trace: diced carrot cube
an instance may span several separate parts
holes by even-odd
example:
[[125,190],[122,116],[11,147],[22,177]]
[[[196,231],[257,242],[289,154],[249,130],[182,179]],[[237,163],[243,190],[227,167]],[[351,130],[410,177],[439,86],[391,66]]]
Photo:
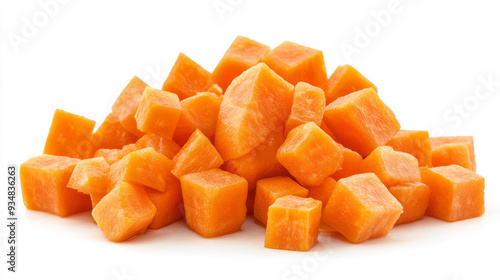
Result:
[[321,201],[310,198],[306,198],[289,195],[277,199],[269,208],[269,214],[268,223],[266,230],[265,247],[275,249],[280,249],[300,251],[309,251],[317,242],[319,232],[319,228],[321,220]]
[[241,36],[237,36],[212,73],[212,80],[214,81],[225,91],[232,81],[243,72],[260,62],[262,62],[265,56],[270,50],[269,46],[265,45],[246,37]]
[[118,115],[112,112],[105,119],[98,129],[93,133],[91,137],[91,141],[95,149],[95,150],[102,149],[121,149],[124,145],[131,144],[136,142],[138,138],[137,136],[123,128],[118,117]]
[[464,143],[452,143],[448,144],[444,144],[432,150],[432,167],[446,166],[455,164],[461,166],[470,170],[472,170],[472,166],[469,149],[469,145]]
[[334,72],[328,80],[327,84],[323,88],[325,92],[326,100],[327,105],[332,102],[341,97],[360,90],[368,88],[372,88],[377,92],[377,87],[360,73],[360,72],[350,65],[347,64],[342,66],[338,66]]
[[135,98],[135,96],[139,96],[139,100],[147,85],[146,83],[136,76],[134,76],[127,85],[122,91],[114,103],[112,107],[112,111],[118,116],[124,109],[128,107],[128,104],[131,99]]
[[342,150],[343,160],[342,164],[341,169],[340,169],[330,176],[336,180],[338,180],[351,176],[357,173],[360,164],[363,159],[357,152],[353,151],[350,149],[343,147]]
[[68,182],[75,167],[81,160],[62,156],[46,155],[42,155],[30,159],[23,163],[20,168],[20,178],[24,204],[28,209],[47,212],[63,217],[91,209],[91,202],[89,196],[67,187]]
[[221,99],[216,94],[209,92],[202,92],[181,101],[180,104],[181,112],[179,120],[172,139],[180,145],[184,145],[193,132],[198,128],[203,134],[209,138],[215,135],[216,126],[221,102]]
[[246,218],[246,201],[248,189],[246,180],[241,177],[219,169],[213,169],[211,170],[188,174],[181,177],[181,181],[182,193],[187,224],[191,230],[206,238],[221,236],[239,231]]
[[259,63],[246,71],[235,79],[228,88],[221,104],[215,137],[215,146],[225,161],[241,157],[264,142],[273,131],[283,126],[290,113],[293,99],[293,86],[284,80],[263,63]]
[[220,155],[210,141],[198,128],[191,136],[185,145],[181,149],[173,159],[173,165],[172,174],[180,179],[182,175],[208,170],[219,167],[224,163]]
[[481,216],[485,212],[484,203],[484,190],[485,184],[484,177],[478,175],[470,170],[457,165],[447,166],[421,169],[423,183],[429,186],[430,190],[430,194],[429,205],[426,213],[434,217],[450,222],[462,220]]
[[327,81],[327,77],[326,68],[322,51],[303,46],[289,41],[286,41],[281,44],[269,52],[264,59],[264,62],[273,70],[291,84],[295,85],[299,82],[305,82],[318,87],[322,87]]
[[391,109],[384,104],[372,87],[355,92],[340,98],[331,103],[325,108],[324,119],[325,123],[331,130],[340,144],[359,153],[363,157],[368,156],[373,150],[379,146],[385,145],[400,129],[400,125]]
[[104,234],[110,241],[119,242],[127,240],[137,235],[144,233],[156,214],[156,208],[142,188],[125,182],[120,182],[112,191],[102,198],[92,211],[92,215],[97,224]]
[[212,86],[213,83],[210,77],[211,73],[206,70],[181,52],[178,57],[162,87],[163,91],[171,92],[177,94],[180,100],[182,100],[188,97],[195,95],[196,93],[205,91]]
[[393,148],[386,146],[382,146],[375,149],[369,156],[362,160],[358,169],[358,173],[367,173],[371,172],[376,174],[386,187],[391,187],[398,184],[410,182],[420,182],[421,180],[420,172],[417,159],[411,155],[406,153],[394,151]]
[[427,207],[428,207],[430,191],[428,186],[422,183],[402,183],[389,188],[389,192],[400,202],[403,207],[403,212],[395,224],[396,225],[407,223],[415,221],[422,219],[425,214]]
[[164,192],[160,192],[150,188],[145,188],[147,194],[150,199],[155,206],[157,210],[156,214],[153,219],[148,228],[153,229],[159,229],[168,225],[182,218],[182,196],[180,182],[177,178],[170,174],[167,178],[166,188]]
[[137,127],[141,132],[152,133],[164,138],[171,139],[178,122],[181,112],[179,99],[177,95],[169,92],[158,90],[148,87],[146,87],[135,116],[137,123]]
[[283,177],[279,176],[270,178],[262,179],[257,182],[256,192],[254,206],[254,217],[265,225],[267,224],[268,214],[268,210],[269,206],[273,204],[278,198],[288,195],[293,195],[302,197],[306,197],[309,191],[288,177]]
[[371,238],[381,237],[387,235],[394,225],[403,211],[403,207],[391,194],[374,173],[366,173],[351,176],[338,181],[326,206],[323,211],[322,217],[323,221],[335,230],[339,232],[352,243],[360,243]]
[[177,143],[172,140],[158,136],[154,134],[147,134],[141,138],[135,143],[136,149],[143,149],[148,147],[152,147],[154,149],[158,152],[166,156],[171,159],[180,151],[181,147]]
[[407,130],[401,130],[385,145],[392,147],[396,151],[404,152],[413,155],[419,162],[419,167],[424,167],[431,166],[432,162],[432,155],[431,146],[429,138],[429,134],[427,131]]
[[94,152],[94,148],[91,141],[91,136],[95,125],[95,121],[58,109],[56,109],[53,117],[52,122],[46,141],[43,153],[53,155],[64,156],[81,159],[90,158]]
[[307,187],[309,191],[307,196],[313,198],[322,202],[322,207],[323,209],[326,205],[337,183],[337,181],[331,177],[327,177],[320,185],[311,187]]
[[123,108],[123,110],[119,113],[118,117],[123,128],[125,129],[139,138],[145,135],[145,133],[140,131],[137,126],[137,122],[135,116],[138,110],[142,97],[142,95],[133,95],[128,101]]
[[309,122],[313,122],[320,126],[322,122],[325,105],[325,97],[322,89],[300,81],[294,88],[294,96],[291,113],[286,123],[285,132],[285,136],[292,129],[299,125]]
[[[473,136],[446,136],[442,137],[431,137],[430,139],[432,152],[441,146],[446,144],[450,144],[459,143],[467,144],[469,148],[470,163],[470,167],[469,169],[475,172],[476,170],[476,166]],[[462,159],[462,155],[457,155],[457,162],[450,163],[460,165],[466,168],[468,168],[462,165],[467,165],[466,160]],[[464,148],[456,148],[456,152],[460,154],[463,153]],[[450,150],[449,157],[454,157],[455,151]],[[433,160],[433,167],[434,165],[434,152],[432,156]],[[437,160],[438,163],[441,160]]]
[[158,153],[152,147],[135,151],[130,153],[120,160],[110,166],[110,170],[108,188],[108,192],[122,181],[142,186],[146,186],[161,192],[165,191],[167,184],[171,175],[170,171],[172,167],[172,161],[162,154]]
[[69,181],[67,187],[74,189],[82,193],[88,194],[99,193],[106,193],[107,189],[109,170],[109,165],[102,156],[97,158],[86,159],[79,162],[74,169],[72,173]]
[[325,178],[331,175],[341,168],[342,160],[342,147],[339,145],[313,122],[309,122],[293,129],[289,132],[284,143],[279,149],[277,153],[277,159],[302,185],[309,186],[315,186],[321,184]]
[[121,149],[100,149],[95,152],[94,157],[103,157],[109,165],[111,165],[116,162],[120,160],[131,152],[138,150],[135,144],[129,144],[122,147],[124,148]]

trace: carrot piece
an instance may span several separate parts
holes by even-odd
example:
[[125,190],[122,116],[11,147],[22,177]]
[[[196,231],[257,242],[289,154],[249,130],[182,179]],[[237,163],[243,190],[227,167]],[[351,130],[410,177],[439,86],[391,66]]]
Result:
[[210,92],[214,93],[218,96],[222,96],[224,92],[224,90],[218,85],[216,84],[214,84],[206,90],[206,92]]
[[470,170],[472,170],[472,166],[469,149],[469,145],[464,143],[451,143],[442,145],[436,148],[432,152],[432,167],[446,166],[454,164],[461,166]]
[[241,157],[264,142],[269,136],[274,131],[283,125],[290,113],[293,99],[293,86],[285,81],[270,69],[264,63],[259,63],[246,71],[234,80],[226,91],[223,100],[221,104],[215,137],[215,146],[225,161]]
[[123,109],[118,116],[122,127],[139,138],[145,135],[145,133],[140,131],[137,127],[137,122],[135,116],[139,107],[140,102],[142,98],[142,95],[136,95],[131,97],[131,98]]
[[289,195],[277,199],[269,208],[269,213],[268,224],[266,228],[265,247],[275,249],[279,249],[299,251],[309,251],[317,242],[321,218],[321,209],[322,202],[311,198],[306,198]]
[[225,91],[232,81],[243,72],[260,62],[262,62],[265,56],[270,50],[269,46],[265,45],[246,37],[241,36],[237,36],[212,73],[212,80],[214,81]]
[[182,218],[182,197],[180,181],[172,175],[168,174],[166,178],[166,188],[164,192],[160,192],[156,190],[149,188],[144,188],[148,196],[157,209],[156,215],[154,217],[148,228],[153,229],[159,229],[168,225]]
[[180,104],[181,112],[179,120],[172,139],[180,145],[184,145],[193,132],[198,128],[203,134],[209,138],[215,135],[216,126],[221,102],[221,99],[216,94],[209,92],[202,92],[181,101]]
[[404,152],[413,155],[419,162],[419,167],[424,167],[431,166],[432,162],[432,155],[431,146],[429,138],[429,134],[427,131],[407,130],[401,130],[385,145],[392,147],[396,151]]
[[420,172],[417,159],[411,155],[406,153],[394,151],[391,147],[386,146],[382,146],[375,149],[369,156],[362,160],[358,169],[358,173],[368,173],[373,171],[388,188],[398,184],[412,182],[420,182],[421,180]]
[[278,160],[302,185],[309,186],[315,186],[321,184],[325,178],[331,175],[340,169],[343,160],[342,151],[342,147],[333,140],[313,122],[309,122],[293,129],[289,132],[285,141],[276,154]]
[[121,124],[117,114],[111,112],[105,119],[96,131],[91,135],[91,141],[95,149],[95,150],[102,149],[121,149],[125,145],[134,143],[138,140],[137,136],[123,128]]
[[136,149],[142,149],[146,148],[151,147],[160,153],[171,159],[180,151],[181,147],[177,143],[172,140],[158,136],[154,134],[147,134],[140,138],[135,144]]
[[325,97],[322,89],[300,81],[294,88],[294,95],[291,113],[286,123],[285,132],[285,136],[292,129],[299,125],[309,122],[313,122],[320,126],[322,122],[325,105]]
[[138,108],[143,92],[148,85],[136,76],[134,76],[123,90],[112,106],[113,113],[117,115],[122,126],[126,130],[133,134],[137,137],[142,137],[144,133],[140,132],[137,128],[137,124],[134,117]]
[[69,181],[67,187],[74,189],[82,193],[88,194],[99,193],[106,193],[107,189],[109,170],[109,165],[102,156],[97,158],[86,159],[79,162],[74,169],[72,173]]
[[46,154],[71,157],[81,159],[90,158],[94,152],[94,148],[91,142],[91,136],[95,125],[95,121],[56,108],[52,121],[52,122],[45,144],[43,153]]
[[124,148],[121,149],[100,149],[95,152],[94,157],[103,157],[108,164],[111,165],[116,162],[120,160],[131,152],[138,150],[135,144],[129,144],[122,147]]
[[379,146],[385,145],[400,129],[400,125],[391,109],[384,104],[373,88],[361,90],[340,98],[331,103],[325,108],[324,119],[325,123],[331,130],[340,144],[359,153],[363,157],[368,156],[373,150]]
[[41,155],[30,159],[23,163],[20,168],[20,178],[24,204],[28,209],[47,212],[64,217],[91,209],[91,202],[89,196],[67,187],[68,182],[75,167],[81,160],[62,156],[46,155]]
[[329,135],[333,140],[337,141],[335,136],[331,130],[330,130],[323,120],[322,121],[320,127],[323,131]]
[[[475,172],[476,170],[476,165],[474,148],[474,144],[473,137],[471,136],[445,136],[443,137],[431,137],[430,140],[431,144],[431,148],[433,151],[440,147],[441,146],[446,144],[461,143],[467,144],[469,148],[470,162],[470,169]],[[463,147],[458,149],[463,151]],[[454,156],[451,153],[450,156]],[[434,159],[434,154],[433,156],[433,161]],[[462,161],[460,162],[464,162],[466,161]]]
[[110,166],[109,180],[108,187],[108,192],[117,186],[122,181],[142,186],[146,186],[153,189],[163,192],[166,188],[171,176],[170,171],[172,167],[172,161],[162,154],[158,153],[152,147],[131,152],[123,158]]
[[210,141],[198,128],[191,136],[185,145],[181,149],[173,159],[173,165],[172,174],[176,177],[180,179],[183,175],[207,170],[220,167],[224,162],[215,148]]
[[210,77],[211,73],[206,70],[184,54],[180,53],[169,74],[162,87],[163,91],[171,92],[177,94],[180,100],[181,100],[194,95],[198,92],[203,92],[210,88],[213,84],[213,83]]
[[127,240],[140,234],[144,233],[156,214],[156,208],[142,188],[125,182],[120,182],[112,191],[102,198],[92,211],[92,215],[97,224],[104,234],[110,241],[119,242]]
[[422,183],[402,183],[389,188],[389,192],[400,202],[403,207],[403,212],[395,224],[396,225],[407,223],[415,221],[422,219],[425,214],[427,207],[428,207],[430,191],[428,186]]
[[287,81],[294,85],[302,81],[321,88],[327,81],[327,77],[326,68],[322,51],[303,46],[289,41],[286,41],[281,44],[269,52],[264,59],[264,62],[273,70]]
[[347,64],[342,66],[338,66],[332,75],[331,75],[323,89],[324,89],[326,100],[326,104],[330,103],[341,97],[360,90],[368,88],[372,88],[377,92],[377,87],[360,73],[360,72],[350,65]]
[[339,232],[352,243],[360,243],[371,238],[386,236],[400,216],[403,211],[403,207],[391,194],[388,190],[375,174],[371,173],[355,175],[339,180],[328,202],[323,211],[322,218],[325,223]]
[[333,174],[331,176],[333,179],[338,180],[351,176],[357,173],[360,164],[363,159],[358,153],[347,148],[343,147],[342,150],[343,161],[342,164],[341,169],[337,171]]
[[430,190],[430,195],[429,204],[426,214],[449,222],[462,220],[481,216],[485,212],[484,203],[484,192],[485,182],[483,177],[470,170],[457,165],[447,166],[421,169],[423,183],[429,186]]
[[92,205],[92,209],[98,204],[107,193],[105,192],[103,193],[91,193],[90,196]]
[[311,187],[307,187],[309,191],[307,196],[313,198],[322,202],[322,210],[325,207],[337,183],[337,181],[331,177],[327,177],[320,185]]
[[181,183],[186,219],[189,228],[203,237],[207,238],[221,236],[239,231],[246,218],[246,201],[248,189],[246,180],[241,177],[219,169],[213,169],[211,170],[188,174],[181,177]]
[[169,92],[154,89],[150,87],[146,87],[136,113],[135,118],[137,122],[137,127],[141,132],[152,133],[167,139],[171,139],[178,122],[181,112],[179,99],[177,95]]
[[254,217],[265,225],[267,224],[268,216],[268,210],[269,206],[273,204],[278,198],[288,195],[293,195],[302,197],[306,197],[309,191],[288,177],[283,177],[279,176],[277,177],[268,178],[257,181],[255,200],[254,205]]

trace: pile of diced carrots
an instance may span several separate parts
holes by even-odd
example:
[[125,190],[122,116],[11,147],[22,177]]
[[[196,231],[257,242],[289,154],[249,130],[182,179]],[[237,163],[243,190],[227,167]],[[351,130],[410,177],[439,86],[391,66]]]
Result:
[[350,65],[339,66],[328,79],[322,51],[286,41],[274,49],[240,35],[233,42],[211,74],[181,52],[161,89],[151,88],[138,77],[133,77],[117,98],[104,122],[94,131],[95,121],[59,109],[55,112],[42,155],[29,159],[21,165],[21,183],[24,203],[28,209],[43,211],[63,217],[90,210],[95,222],[109,240],[117,242],[128,240],[149,230],[157,230],[183,218],[191,230],[207,238],[238,232],[249,214],[267,228],[264,243],[267,248],[307,251],[316,244],[320,231],[337,232],[353,243],[387,235],[395,225],[417,221],[427,215],[450,222],[481,216],[484,212],[484,178],[476,173],[473,137],[430,137],[426,130],[403,130],[394,113],[382,100],[375,85]]

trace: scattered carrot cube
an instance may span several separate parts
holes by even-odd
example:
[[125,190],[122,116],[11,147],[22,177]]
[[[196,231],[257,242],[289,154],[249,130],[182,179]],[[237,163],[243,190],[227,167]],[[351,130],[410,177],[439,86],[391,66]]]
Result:
[[478,175],[470,170],[457,165],[452,165],[443,167],[425,168],[421,170],[423,183],[429,186],[430,190],[430,194],[429,205],[427,209],[427,214],[446,221],[450,222],[462,220],[481,216],[485,212],[484,203],[484,188],[485,184],[484,177]]
[[172,140],[158,136],[154,134],[147,134],[140,138],[135,144],[136,149],[142,149],[146,148],[151,147],[160,153],[166,156],[171,159],[180,151],[181,147],[177,143]]
[[392,147],[396,151],[404,152],[413,155],[418,161],[420,167],[424,167],[431,166],[432,162],[432,155],[431,146],[429,138],[429,134],[427,131],[407,130],[401,130],[385,145]]
[[213,169],[211,170],[188,174],[181,177],[181,183],[186,219],[189,228],[203,237],[207,238],[221,236],[239,231],[246,218],[246,201],[248,189],[246,180],[241,177],[219,169]]
[[454,164],[461,166],[470,170],[472,170],[472,165],[469,148],[469,145],[465,143],[450,143],[448,144],[444,144],[437,147],[432,150],[432,167],[446,166]]
[[327,177],[320,185],[311,187],[308,187],[308,197],[309,197],[313,198],[322,202],[322,207],[323,209],[326,205],[337,183],[337,181],[331,177]]
[[389,192],[400,202],[403,207],[403,212],[395,224],[396,225],[407,223],[415,221],[422,219],[425,214],[427,207],[428,207],[430,191],[428,186],[422,183],[405,183],[399,184],[389,188]]
[[308,251],[316,244],[319,233],[319,228],[321,220],[321,201],[310,198],[305,198],[289,195],[277,199],[269,208],[269,214],[268,223],[266,230],[265,247],[275,249],[280,249],[300,251]]
[[325,97],[322,89],[300,81],[294,88],[294,95],[291,113],[286,123],[285,132],[285,136],[292,129],[299,125],[309,122],[313,122],[320,126],[322,122],[325,105]]
[[124,145],[131,144],[136,142],[138,138],[132,133],[123,128],[118,117],[118,115],[112,112],[105,119],[98,129],[93,133],[91,137],[91,141],[95,149],[95,150],[102,149],[121,149]]
[[69,181],[67,187],[74,189],[82,193],[88,194],[99,193],[106,193],[107,189],[109,170],[109,165],[102,156],[97,158],[92,158],[83,160],[79,162],[74,169],[72,173]]
[[341,168],[333,174],[330,176],[336,180],[339,180],[343,178],[351,176],[357,173],[360,164],[363,159],[357,152],[353,151],[350,149],[344,147],[343,146],[342,151],[343,160]]
[[372,88],[377,92],[377,87],[360,73],[360,72],[350,65],[347,64],[342,66],[338,66],[334,72],[329,78],[327,83],[324,87],[325,94],[326,98],[326,104],[330,103],[341,97],[360,90],[368,88]]
[[113,113],[117,115],[121,125],[125,129],[137,137],[140,137],[144,134],[138,130],[136,121],[134,116],[135,116],[138,107],[143,93],[147,85],[146,83],[136,76],[130,80],[130,81],[121,93],[114,103],[112,109]]
[[[433,151],[437,149],[441,146],[446,144],[450,144],[459,143],[467,144],[469,148],[470,164],[470,169],[475,172],[476,170],[476,165],[474,147],[474,142],[472,136],[445,136],[443,137],[431,137],[430,140],[431,144],[431,148]],[[463,148],[458,148],[457,152],[461,153],[463,152]],[[451,151],[450,157],[453,157],[455,152]],[[460,160],[458,163],[462,163],[466,165],[465,161]],[[434,153],[433,155],[433,162],[434,160]],[[458,158],[462,158],[460,155]]]

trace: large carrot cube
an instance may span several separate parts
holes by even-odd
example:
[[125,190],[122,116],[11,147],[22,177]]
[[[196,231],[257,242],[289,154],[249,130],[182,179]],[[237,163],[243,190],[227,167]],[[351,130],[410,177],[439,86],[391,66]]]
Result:
[[277,153],[277,159],[302,185],[309,186],[315,186],[321,184],[325,178],[332,174],[341,168],[342,160],[342,148],[317,125],[313,122],[309,122],[292,129],[288,134],[284,143],[279,149]]
[[330,103],[341,97],[360,90],[372,87],[376,92],[377,90],[376,86],[366,78],[358,71],[350,65],[338,66],[334,72],[329,78],[327,83],[324,87],[325,94],[326,100],[326,104]]
[[142,186],[146,186],[161,192],[165,191],[170,175],[171,177],[170,171],[172,167],[172,161],[162,154],[158,153],[152,147],[135,151],[130,153],[120,160],[110,166],[109,182],[108,187],[108,192],[118,184],[123,181],[135,184]]
[[140,137],[144,134],[138,130],[136,121],[135,116],[138,107],[143,93],[147,85],[146,83],[136,76],[130,80],[130,81],[121,93],[114,103],[112,109],[113,113],[117,115],[121,125],[125,129],[138,137]]
[[313,198],[322,202],[322,207],[323,209],[326,205],[337,183],[337,181],[331,177],[327,177],[320,185],[312,187],[308,187],[308,197],[309,197]]
[[172,174],[178,178],[186,174],[198,172],[220,167],[224,162],[215,148],[210,141],[198,128],[191,136],[186,144],[181,149],[173,159],[173,165]]
[[137,127],[141,132],[153,133],[163,138],[171,139],[172,137],[181,113],[179,99],[177,95],[169,92],[158,90],[148,87],[146,87],[135,116],[137,123]]
[[350,149],[344,147],[343,146],[342,151],[343,160],[341,168],[333,174],[330,176],[336,180],[339,180],[343,178],[351,176],[357,173],[360,164],[363,159],[357,152],[353,151]]
[[58,109],[56,109],[46,141],[43,153],[52,155],[65,156],[75,158],[83,159],[91,157],[95,151],[91,141],[91,136],[95,125],[95,121]]
[[478,175],[470,170],[457,165],[452,165],[443,167],[427,168],[421,170],[423,183],[429,186],[430,190],[430,194],[429,205],[427,209],[427,214],[446,221],[450,222],[462,220],[481,216],[485,212],[484,203],[484,190],[485,184],[484,177]]
[[358,169],[358,173],[368,173],[370,172],[375,173],[384,184],[389,187],[402,183],[413,182],[420,182],[421,180],[420,172],[417,159],[411,155],[406,153],[394,151],[393,148],[387,146],[383,146],[377,148],[367,157],[361,162]]
[[[430,137],[431,148],[433,151],[439,148],[440,146],[448,144],[456,144],[458,143],[467,144],[469,149],[470,165],[470,169],[475,172],[476,170],[476,166],[473,136],[445,136],[443,137]],[[449,150],[449,156],[453,158],[455,153],[463,154],[464,147],[461,148],[451,149],[443,149],[445,150]],[[462,155],[457,155],[457,162],[452,164],[463,163],[462,165],[466,165],[465,160],[458,160],[463,158]],[[437,159],[437,163],[441,161]],[[433,155],[433,162],[434,160],[434,153]],[[436,157],[439,158],[441,157]]]
[[151,147],[156,151],[166,156],[171,159],[178,153],[181,148],[177,143],[172,140],[165,138],[161,137],[151,133],[152,134],[147,134],[140,138],[135,144],[137,149],[142,149],[146,148]]
[[420,167],[424,167],[431,166],[432,162],[432,155],[431,146],[429,138],[429,134],[427,131],[407,130],[400,130],[386,145],[394,148],[394,150],[407,153],[413,155],[418,161]]
[[246,218],[246,202],[248,189],[246,180],[241,177],[219,169],[212,169],[212,170],[189,174],[181,177],[181,181],[182,193],[187,224],[193,231],[206,238],[221,236],[239,231]]
[[275,249],[280,249],[300,251],[308,251],[316,244],[319,233],[319,228],[321,220],[321,201],[310,198],[306,198],[289,195],[277,199],[269,208],[269,214],[268,223],[266,230],[265,247]]
[[221,104],[215,137],[215,146],[225,161],[243,156],[264,142],[273,131],[283,126],[290,113],[293,99],[293,86],[284,80],[270,69],[266,64],[259,63],[246,71],[235,79],[228,88]]
[[212,73],[211,78],[215,82],[225,91],[232,81],[232,80],[251,67],[262,61],[266,55],[270,50],[269,46],[260,43],[247,37],[237,36]]
[[411,222],[422,219],[425,214],[427,207],[428,207],[430,191],[428,186],[422,183],[402,183],[389,188],[389,192],[400,202],[403,207],[403,212],[395,224],[396,225]]
[[268,210],[269,206],[273,204],[278,198],[288,195],[292,195],[302,197],[306,197],[309,191],[288,177],[283,177],[279,176],[260,180],[257,183],[255,199],[254,206],[254,217],[264,224],[267,224],[268,214]]
[[194,95],[198,92],[202,92],[211,87],[213,83],[210,77],[210,73],[198,64],[182,53],[180,53],[169,74],[162,87],[163,91],[171,92],[177,94],[180,100],[181,100]]
[[286,123],[285,131],[285,135],[292,129],[299,125],[309,122],[313,122],[320,126],[322,122],[325,105],[325,97],[322,89],[300,81],[294,88],[294,96],[291,113]]
[[95,150],[102,149],[121,149],[125,145],[129,144],[134,143],[138,140],[137,136],[123,128],[118,117],[118,115],[112,112],[105,119],[98,129],[93,133],[91,137],[91,141],[93,145]]
[[391,194],[388,190],[375,174],[371,173],[355,175],[339,180],[326,206],[323,211],[322,219],[328,225],[339,232],[352,243],[360,243],[371,238],[381,237],[387,235],[394,225],[403,211],[403,207]]
[[379,146],[385,145],[400,129],[400,125],[391,109],[384,104],[373,88],[368,88],[350,94],[340,98],[331,103],[325,108],[324,121],[331,130],[339,143],[348,148],[357,152],[364,157],[368,156],[373,150]]
[[285,80],[294,85],[302,81],[321,88],[327,82],[327,77],[326,68],[322,51],[303,46],[289,41],[286,41],[281,44],[269,52],[264,59],[264,62],[279,75],[285,79]]
[[106,237],[111,241],[118,242],[127,240],[137,235],[144,233],[156,214],[156,208],[149,198],[145,191],[139,186],[134,185],[124,182],[120,182],[112,191],[102,198],[92,211],[92,215],[95,221]]
[[24,203],[27,209],[42,211],[65,217],[80,212],[86,211],[91,209],[91,202],[89,196],[67,187],[68,182],[75,167],[80,161],[79,159],[50,155],[42,155],[30,159],[23,163],[20,168],[20,180]]
[[88,159],[83,160],[78,163],[72,173],[69,181],[67,187],[74,189],[82,193],[88,194],[99,193],[106,193],[107,189],[109,170],[109,165],[102,156],[101,157]]

